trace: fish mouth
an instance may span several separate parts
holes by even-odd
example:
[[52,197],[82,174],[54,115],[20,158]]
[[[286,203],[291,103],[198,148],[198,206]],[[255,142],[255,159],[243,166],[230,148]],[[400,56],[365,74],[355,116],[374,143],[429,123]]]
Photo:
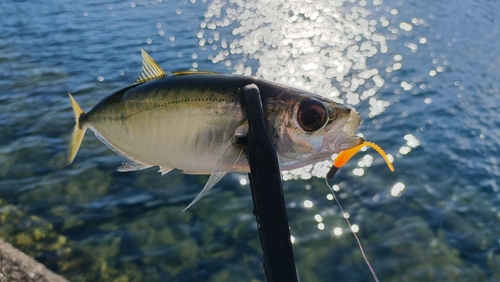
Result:
[[359,113],[354,109],[350,109],[350,112],[349,117],[344,126],[342,129],[345,133],[349,135],[353,135],[355,130],[358,128],[361,122],[361,118]]
[[351,108],[349,111],[349,116],[343,126],[338,129],[340,129],[333,139],[330,143],[331,148],[334,153],[338,153],[356,146],[364,142],[363,138],[354,135],[354,133],[359,126],[361,122],[361,118],[359,114],[355,109]]

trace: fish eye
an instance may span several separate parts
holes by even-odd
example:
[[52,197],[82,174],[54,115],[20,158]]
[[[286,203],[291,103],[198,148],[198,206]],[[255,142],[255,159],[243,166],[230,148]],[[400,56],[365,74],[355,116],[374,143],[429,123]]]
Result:
[[324,126],[328,120],[328,116],[326,107],[323,103],[315,99],[311,98],[305,98],[300,104],[298,108],[297,117],[298,122],[302,129],[308,132],[316,131]]

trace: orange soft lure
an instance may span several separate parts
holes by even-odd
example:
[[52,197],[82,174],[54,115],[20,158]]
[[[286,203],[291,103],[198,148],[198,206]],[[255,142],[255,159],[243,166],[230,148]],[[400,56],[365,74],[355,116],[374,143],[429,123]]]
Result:
[[390,170],[394,172],[394,167],[387,157],[386,153],[379,146],[374,143],[365,141],[359,145],[349,149],[343,151],[339,153],[333,164],[333,165],[327,175],[327,178],[330,179],[334,176],[337,170],[341,167],[360,150],[363,146],[368,146],[372,148],[378,152],[384,159]]

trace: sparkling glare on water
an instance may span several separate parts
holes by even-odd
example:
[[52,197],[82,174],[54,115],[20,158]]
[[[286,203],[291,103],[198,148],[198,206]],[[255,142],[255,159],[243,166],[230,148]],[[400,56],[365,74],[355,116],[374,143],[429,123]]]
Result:
[[[191,210],[179,213],[200,190],[208,177],[186,175],[175,171],[160,178],[154,169],[124,174],[114,172],[120,158],[87,132],[76,162],[65,168],[67,142],[74,120],[66,92],[71,91],[84,110],[90,110],[100,99],[132,82],[140,72],[140,48],[145,48],[166,71],[190,68],[257,75],[306,89],[356,107],[364,119],[359,131],[365,133],[367,140],[378,143],[394,162],[396,173],[390,173],[381,157],[371,149],[360,151],[336,176],[329,195],[322,179],[334,158],[283,174],[284,179],[300,179],[283,184],[298,273],[302,281],[372,281],[352,234],[356,232],[381,281],[498,281],[500,277],[500,181],[500,134],[498,117],[500,80],[499,6],[490,0],[436,1],[395,0],[330,0],[265,2],[232,0],[138,1],[131,2],[107,1],[19,1],[0,1],[2,28],[0,47],[0,227],[2,238],[72,281],[193,281],[264,280],[259,239],[252,213],[248,177],[232,173]],[[351,229],[335,205],[336,198],[350,215]]]
[[[368,117],[373,118],[381,114],[390,106],[390,102],[377,97],[378,91],[386,84],[378,69],[368,67],[365,61],[378,53],[384,53],[388,51],[386,36],[377,32],[377,25],[390,22],[384,17],[378,20],[369,18],[372,10],[380,9],[381,0],[369,3],[364,0],[354,6],[350,1],[293,1],[286,3],[276,1],[264,2],[215,1],[210,4],[198,32],[199,44],[202,48],[216,50],[209,58],[214,63],[222,63],[232,68],[235,74],[256,75],[266,79],[300,87],[331,98],[337,102],[354,106],[364,103],[369,105]],[[332,163],[332,159],[292,171],[283,172],[283,180],[308,179],[313,176],[324,177]],[[221,38],[221,31],[230,28],[237,39]],[[390,71],[395,71],[401,68],[402,55],[395,55],[395,64]],[[412,23],[402,22],[399,27],[407,32],[413,28]],[[365,171],[361,168],[353,169],[355,176],[362,176]],[[360,167],[370,166],[372,161],[365,158]],[[403,89],[408,89],[411,84],[402,84]]]
[[[377,20],[366,20],[371,11],[361,6],[343,7],[344,1],[296,1],[289,3],[276,2],[230,3],[223,1],[215,1],[209,7],[205,20],[201,25],[200,46],[210,42],[220,51],[210,59],[215,63],[229,60],[234,53],[242,57],[233,67],[236,74],[255,74],[270,80],[291,84],[304,88],[352,105],[357,105],[360,101],[374,96],[378,89],[385,84],[377,69],[367,69],[365,60],[379,52],[387,52],[386,38],[376,32]],[[232,34],[240,37],[229,42],[219,38],[219,32],[213,30],[226,27],[234,22],[241,24],[232,30]],[[252,60],[258,60],[259,69],[252,69],[255,65],[248,62]],[[340,98],[341,93],[345,94]]]
[[[379,54],[384,54],[389,51],[387,41],[395,38],[399,33],[412,31],[414,27],[426,23],[422,20],[415,18],[411,21],[393,22],[392,17],[400,12],[394,8],[387,10],[385,16],[378,18],[371,16],[372,12],[381,10],[382,1],[292,1],[285,3],[278,1],[257,1],[247,2],[231,1],[213,1],[209,6],[197,36],[201,49],[214,51],[207,58],[214,63],[220,63],[232,70],[234,74],[255,75],[266,79],[299,87],[330,98],[337,102],[355,107],[366,105],[368,119],[374,119],[386,111],[392,102],[382,99],[378,94],[387,82],[378,69],[368,65],[367,60]],[[282,172],[283,180],[309,179],[313,177],[325,177],[336,157],[336,154],[330,159],[290,171]],[[401,158],[420,145],[420,141],[412,133],[400,137],[401,142],[407,142],[398,150],[388,154],[388,159],[393,162],[394,156]],[[363,177],[368,169],[377,161],[378,155],[366,154],[357,160],[357,166],[350,171],[354,177]],[[392,74],[404,68],[404,58],[402,54],[394,54],[392,63],[382,70]],[[398,82],[402,90],[409,92],[418,87],[422,89],[428,87],[418,80]],[[395,197],[399,197],[404,189],[404,183],[398,182],[393,188],[387,187],[388,193]],[[420,38],[419,42],[409,42],[405,45],[413,53],[418,51],[418,44],[427,44],[427,38]],[[322,216],[318,214],[314,216],[318,230],[333,230],[325,227]],[[305,200],[302,205],[307,209],[313,208],[313,201]],[[342,233],[342,228],[334,227],[333,234],[339,237]],[[231,31],[234,38],[228,39],[220,35]],[[423,100],[426,105],[432,103],[432,98],[428,97]],[[352,231],[356,233],[360,228],[354,223]],[[437,70],[431,69],[430,76],[436,76]],[[334,184],[333,190],[339,191],[340,187]],[[334,195],[329,194],[326,199],[333,200]],[[378,33],[378,28],[388,29]],[[376,195],[373,202],[379,200]],[[402,93],[397,89],[395,94]]]

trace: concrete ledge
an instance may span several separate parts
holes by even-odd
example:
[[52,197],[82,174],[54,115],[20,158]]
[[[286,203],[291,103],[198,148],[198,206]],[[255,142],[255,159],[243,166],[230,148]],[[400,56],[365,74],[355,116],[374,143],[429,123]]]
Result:
[[25,254],[8,243],[0,239],[0,282],[8,281],[11,282],[23,281],[58,282],[69,282],[66,279],[52,272],[43,265]]

